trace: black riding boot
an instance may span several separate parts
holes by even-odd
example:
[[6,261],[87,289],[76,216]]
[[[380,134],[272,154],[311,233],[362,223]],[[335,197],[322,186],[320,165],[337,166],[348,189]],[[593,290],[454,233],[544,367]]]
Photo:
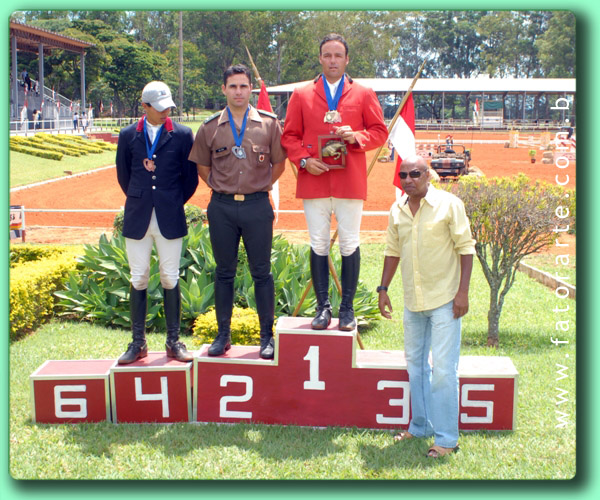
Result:
[[356,321],[354,315],[353,302],[357,287],[360,270],[360,249],[358,246],[355,251],[350,255],[346,257],[342,256],[342,266],[341,275],[342,295],[339,313],[339,329],[343,331],[353,331],[356,327]]
[[311,324],[312,329],[319,330],[323,330],[327,328],[331,322],[332,310],[328,295],[329,289],[329,266],[328,255],[324,256],[317,255],[311,248],[310,253],[310,264],[312,280],[315,293],[317,300],[317,304],[316,315]]
[[167,337],[165,346],[167,356],[182,362],[193,361],[193,355],[187,351],[185,344],[179,341],[181,309],[181,302],[179,282],[173,289],[164,289],[163,293],[164,301],[164,307],[167,331]]
[[229,283],[223,283],[218,280],[215,283],[215,309],[218,328],[218,333],[208,350],[208,356],[217,356],[222,355],[231,348],[230,339],[231,315],[232,317],[234,289],[233,288],[233,282]]
[[128,346],[127,350],[118,360],[118,364],[129,364],[148,355],[148,350],[145,338],[145,323],[147,308],[147,290],[138,290],[130,285],[130,317],[133,341]]
[[274,359],[274,342],[273,335],[274,313],[274,284],[272,275],[270,274],[267,282],[259,285],[255,282],[255,296],[257,311],[259,317],[260,331],[260,357],[264,359]]

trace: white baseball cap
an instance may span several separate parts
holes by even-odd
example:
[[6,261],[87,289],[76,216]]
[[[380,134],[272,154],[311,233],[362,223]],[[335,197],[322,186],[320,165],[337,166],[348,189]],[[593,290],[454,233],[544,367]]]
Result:
[[142,91],[142,102],[150,105],[158,111],[163,112],[166,108],[177,107],[172,99],[171,92],[169,88],[164,82],[154,81],[147,84]]

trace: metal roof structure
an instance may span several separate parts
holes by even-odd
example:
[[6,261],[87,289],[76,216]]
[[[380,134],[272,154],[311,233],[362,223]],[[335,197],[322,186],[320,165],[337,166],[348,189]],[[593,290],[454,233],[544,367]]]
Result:
[[[509,120],[547,120],[549,116],[549,97],[553,95],[573,100],[573,108],[570,112],[574,118],[574,105],[576,90],[576,78],[491,78],[485,75],[472,78],[420,78],[415,84],[412,91],[415,96],[423,96],[422,99],[436,101],[441,107],[439,120],[443,126],[446,120],[445,111],[446,97],[453,95],[464,96],[465,104],[462,117],[458,115],[457,119],[470,120],[469,102],[480,100],[483,114],[488,122],[499,119],[493,117],[490,109],[483,106],[488,102],[499,102],[506,103],[510,95],[513,103],[518,102],[513,112],[501,113],[500,122],[505,118]],[[388,102],[397,101],[406,93],[413,82],[413,78],[355,78],[354,81],[373,90],[382,99]],[[282,85],[267,87],[268,96],[279,97],[284,101],[277,110],[281,114],[295,89],[311,83],[313,79]],[[539,112],[534,109],[539,99],[545,103]],[[435,118],[425,114],[426,119]],[[566,116],[563,110],[563,121]],[[258,93],[259,89],[252,91]]]
[[34,53],[38,53],[40,44],[42,43],[45,53],[58,49],[79,53],[88,48],[94,46],[94,44],[39,28],[13,21],[10,21],[10,38],[15,37],[17,41],[17,50]]
[[64,50],[80,54],[81,76],[81,99],[82,105],[85,109],[85,53],[87,49],[95,46],[94,44],[25,24],[10,20],[10,34],[12,65],[11,70],[13,74],[12,89],[13,117],[19,116],[19,104],[17,61],[18,52],[38,53],[38,78],[43,100],[44,80],[44,56],[49,54],[54,50]]
[[[541,93],[552,94],[576,94],[576,79],[516,78],[499,78],[477,77],[475,78],[421,78],[416,83],[412,92],[416,93],[491,94],[499,93],[504,94],[520,94],[524,93],[531,94]],[[393,94],[406,92],[412,82],[412,78],[354,78],[355,81],[366,87],[372,88],[376,94]],[[291,94],[295,88],[311,83],[311,80],[282,85],[267,87],[269,95],[282,95]]]

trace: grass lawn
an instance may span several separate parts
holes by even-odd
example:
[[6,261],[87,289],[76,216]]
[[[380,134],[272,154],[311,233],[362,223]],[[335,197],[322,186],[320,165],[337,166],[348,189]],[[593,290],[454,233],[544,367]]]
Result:
[[[87,171],[104,166],[114,165],[116,152],[110,151],[98,154],[91,154],[80,157],[73,157],[65,156],[59,161],[35,157],[27,154],[9,151],[10,173],[10,187],[15,187],[65,176],[65,171],[70,171],[74,173],[78,173]],[[193,122],[185,122],[185,125],[191,128],[195,133],[202,123],[202,120]],[[205,115],[210,116],[211,112],[206,112]]]
[[65,171],[70,171],[74,173],[78,173],[87,171],[104,166],[115,165],[115,151],[108,151],[98,154],[89,155],[78,157],[73,157],[65,156],[59,161],[35,157],[27,154],[10,151],[10,187],[16,187],[46,180],[66,176]]
[[[553,292],[520,273],[506,300],[500,326],[500,349],[486,348],[488,288],[479,265],[475,264],[471,289],[471,308],[463,323],[463,355],[509,356],[519,372],[516,430],[509,432],[461,432],[459,453],[439,460],[426,459],[425,454],[430,442],[417,439],[396,445],[388,431],[338,428],[322,429],[244,424],[228,425],[206,424],[127,424],[35,425],[31,423],[29,375],[47,359],[112,359],[121,354],[129,340],[129,332],[73,322],[53,321],[10,347],[10,475],[19,479],[352,479],[571,479],[575,474],[575,302],[558,299]],[[403,349],[401,279],[397,276],[390,293],[394,307],[394,320],[380,320],[360,332],[366,349]],[[362,245],[361,279],[371,288],[380,282],[383,245]],[[164,335],[152,334],[148,336],[149,350],[163,350]],[[556,320],[567,320],[571,327],[568,331],[556,331]],[[554,307],[570,305],[568,313],[554,313]],[[551,336],[569,343],[553,345]],[[556,370],[565,365],[563,379]],[[558,419],[558,410],[564,414],[562,422]],[[563,390],[564,403],[558,395]]]
[[576,256],[570,256],[568,265],[563,264],[561,261],[557,261],[557,256],[548,254],[537,254],[526,257],[523,262],[538,269],[549,273],[554,276],[558,275],[565,282],[574,286],[576,285]]

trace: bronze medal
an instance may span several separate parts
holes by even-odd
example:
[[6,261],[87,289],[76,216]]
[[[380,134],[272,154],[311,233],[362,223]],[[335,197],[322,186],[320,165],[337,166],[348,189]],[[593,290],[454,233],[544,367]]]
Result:
[[146,158],[143,160],[143,164],[147,171],[148,170],[150,172],[154,172],[156,168],[154,161],[148,158]]

